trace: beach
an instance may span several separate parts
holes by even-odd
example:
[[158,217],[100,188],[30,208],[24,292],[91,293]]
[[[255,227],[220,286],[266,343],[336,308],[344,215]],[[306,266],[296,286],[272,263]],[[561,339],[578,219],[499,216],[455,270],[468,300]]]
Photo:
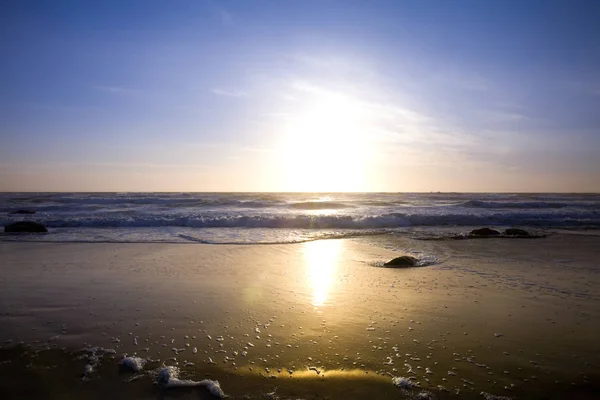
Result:
[[600,400],[600,0],[524,1],[375,0],[371,1],[217,1],[12,1],[2,1],[1,13],[0,136],[0,400],[564,400]]
[[[162,366],[178,366],[182,379],[218,381],[223,392],[233,398],[349,398],[442,398],[595,398],[600,387],[600,345],[595,337],[600,329],[600,272],[597,259],[600,237],[593,232],[556,233],[540,239],[422,240],[391,234],[287,244],[239,245],[152,243],[55,243],[1,242],[0,344],[0,390],[5,398],[211,398],[206,387],[168,389],[154,383]],[[415,255],[428,265],[410,268],[384,268],[381,264],[401,254]],[[125,355],[141,357],[145,364],[139,372],[125,371],[120,363]]]

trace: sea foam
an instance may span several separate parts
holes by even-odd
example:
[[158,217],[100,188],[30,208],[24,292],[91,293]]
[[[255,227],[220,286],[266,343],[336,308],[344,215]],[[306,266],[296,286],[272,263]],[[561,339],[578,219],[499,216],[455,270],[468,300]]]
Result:
[[396,386],[403,389],[409,389],[417,387],[419,387],[419,385],[417,382],[413,382],[410,378],[402,377],[393,377],[392,379],[392,383]]
[[133,356],[128,356],[130,357],[124,357],[120,362],[121,366],[124,368],[134,372],[140,372],[144,367],[147,361],[148,360],[146,360],[142,358]]
[[287,243],[318,239],[321,231],[324,236],[346,236],[416,229],[434,230],[446,227],[519,226],[523,227],[584,229],[600,227],[600,195],[502,194],[416,193],[355,193],[322,195],[318,194],[274,194],[246,193],[220,194],[198,193],[42,193],[36,194],[0,193],[0,226],[32,218],[26,215],[13,215],[9,212],[21,209],[36,211],[35,220],[49,228],[49,235],[0,235],[1,241],[46,241],[224,243]]
[[161,367],[156,376],[156,383],[161,387],[166,389],[171,388],[200,387],[204,387],[214,396],[220,398],[226,398],[227,396],[221,388],[219,382],[208,379],[205,379],[201,381],[187,380],[179,379],[180,369],[174,366]]

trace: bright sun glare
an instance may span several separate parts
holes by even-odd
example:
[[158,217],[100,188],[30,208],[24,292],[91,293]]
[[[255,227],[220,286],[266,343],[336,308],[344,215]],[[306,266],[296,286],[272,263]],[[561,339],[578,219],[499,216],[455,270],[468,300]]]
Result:
[[320,240],[306,243],[304,248],[305,262],[306,262],[308,283],[312,288],[313,292],[313,298],[312,302],[313,306],[318,307],[325,305],[334,280],[336,270],[339,262],[341,249],[341,240]]
[[368,168],[371,158],[365,130],[365,114],[359,102],[345,96],[336,94],[329,94],[320,96],[301,112],[290,119],[285,127],[282,146],[282,154],[284,158],[281,163],[288,190],[308,192],[341,191],[360,191],[364,186]]

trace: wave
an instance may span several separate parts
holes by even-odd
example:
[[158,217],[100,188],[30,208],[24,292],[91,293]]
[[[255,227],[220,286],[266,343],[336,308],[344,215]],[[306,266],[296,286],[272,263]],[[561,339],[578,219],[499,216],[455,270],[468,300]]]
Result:
[[506,202],[499,201],[470,200],[460,204],[458,206],[473,208],[492,208],[501,209],[505,208],[526,209],[557,209],[570,207],[577,208],[596,209],[600,209],[600,203],[596,202],[592,203],[574,202],[559,202],[537,201]]
[[324,201],[307,201],[303,202],[292,203],[288,206],[295,209],[310,210],[320,210],[337,209],[352,208],[354,206],[340,202]]
[[[521,212],[485,214],[449,214],[389,213],[378,215],[300,215],[278,214],[250,215],[161,215],[114,212],[87,216],[66,216],[62,219],[39,216],[35,219],[51,228],[83,227],[90,228],[176,227],[203,228],[277,228],[300,229],[373,229],[423,226],[427,227],[444,226],[478,226],[482,225],[499,226],[521,225],[522,226],[554,227],[572,226],[576,227],[589,226],[600,226],[600,212],[582,212],[570,213],[566,212],[528,213]],[[22,218],[12,218],[1,222],[6,224]]]
[[[257,244],[264,245],[285,244],[304,243],[318,240],[331,239],[343,239],[360,237],[381,235],[389,233],[389,230],[381,229],[371,229],[367,230],[330,231],[326,231],[311,235],[304,235],[300,234],[292,235],[274,235],[264,238],[257,238],[253,235],[240,235],[207,239],[208,238],[202,238],[187,234],[177,234],[177,237],[182,239],[189,243],[229,245],[236,245]],[[178,241],[170,241],[173,243],[181,243]]]
[[400,201],[402,200],[394,201],[373,200],[371,201],[359,201],[358,204],[362,206],[384,207],[393,207],[406,205],[411,203],[404,201]]
[[19,207],[25,207],[29,204],[41,212],[46,209],[51,210],[60,210],[62,206],[64,210],[68,210],[74,207],[88,207],[109,208],[114,206],[123,207],[150,206],[156,206],[162,208],[217,208],[226,207],[249,208],[265,208],[274,207],[283,203],[273,199],[252,199],[245,198],[237,199],[224,196],[212,198],[202,197],[145,196],[119,197],[93,197],[67,196],[65,197],[23,198],[16,198],[8,199],[6,202],[9,207],[3,207],[1,211],[8,212]]

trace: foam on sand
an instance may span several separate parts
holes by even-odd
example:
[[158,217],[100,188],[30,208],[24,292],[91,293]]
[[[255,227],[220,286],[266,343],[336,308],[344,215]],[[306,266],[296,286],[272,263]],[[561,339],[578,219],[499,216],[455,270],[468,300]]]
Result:
[[222,390],[218,381],[214,381],[209,379],[205,379],[201,381],[187,380],[179,379],[180,369],[171,365],[166,367],[161,367],[157,374],[156,382],[159,386],[166,389],[173,388],[183,388],[204,387],[214,396],[220,398],[226,398],[227,396]]
[[96,369],[100,362],[103,357],[108,354],[114,354],[117,352],[112,349],[105,349],[101,347],[90,347],[88,346],[80,351],[84,353],[77,358],[80,359],[85,359],[88,363],[84,366],[84,370],[82,374],[82,379],[85,381],[90,380],[92,375]]
[[435,398],[433,394],[424,390],[416,395],[416,399],[419,400],[432,400]]
[[124,368],[131,371],[136,372],[140,372],[144,367],[147,361],[148,360],[146,360],[142,358],[133,356],[134,357],[125,357],[120,361],[120,365]]
[[410,378],[402,377],[393,377],[392,380],[393,384],[398,387],[404,389],[410,389],[412,388],[419,387],[419,385],[417,382],[413,382]]
[[512,400],[510,397],[494,395],[489,393],[483,392],[479,393],[486,399],[484,400]]

